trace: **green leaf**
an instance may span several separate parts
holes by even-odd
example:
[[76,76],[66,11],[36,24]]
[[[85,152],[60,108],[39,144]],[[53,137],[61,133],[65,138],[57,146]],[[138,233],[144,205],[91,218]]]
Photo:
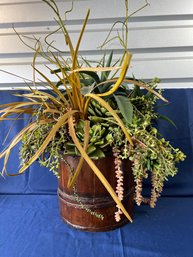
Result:
[[[108,77],[110,73],[110,71],[105,71],[103,72],[102,72],[101,76],[101,80],[102,82],[106,80]],[[109,67],[111,66],[111,64],[113,55],[113,51],[112,50],[107,61],[106,65],[104,66]]]
[[147,161],[147,169],[150,170],[151,170],[151,164],[149,158]]
[[[61,73],[62,71],[59,67],[58,69],[50,70],[51,75],[52,74]],[[70,71],[70,68],[68,67],[63,67],[63,70],[66,71]]]
[[90,77],[95,80],[98,85],[100,83],[100,79],[96,72],[90,71],[80,71],[80,73],[88,75]]
[[132,94],[133,99],[134,98],[139,96],[140,97],[143,95],[141,89],[138,87],[140,86],[134,85],[133,93]]
[[132,123],[133,113],[133,106],[130,101],[129,98],[121,95],[114,95],[114,97],[117,103],[119,109],[121,113],[125,119],[128,123]]
[[176,128],[177,128],[176,124],[169,118],[167,116],[161,115],[159,114],[158,118],[161,119],[165,120],[166,121],[172,125]]
[[89,154],[89,158],[90,157],[93,159],[100,159],[105,157],[105,155],[102,150],[101,151],[98,147],[92,154]]
[[108,89],[115,83],[113,82],[108,82],[106,83],[105,83],[99,86],[98,88],[101,94],[102,93],[103,93],[111,89]]
[[[80,71],[81,74],[85,74],[87,75],[96,81],[97,85],[98,84],[100,83],[100,79],[96,72],[90,71]],[[50,70],[51,74],[61,73],[63,71],[61,70],[66,71],[70,71],[70,68],[68,67],[64,67],[62,70],[60,69],[51,70],[51,72]]]
[[63,85],[62,81],[58,81],[56,85],[57,88],[62,85]]
[[96,149],[96,147],[92,145],[90,145],[89,147],[88,145],[87,152],[88,156],[89,155],[93,153]]

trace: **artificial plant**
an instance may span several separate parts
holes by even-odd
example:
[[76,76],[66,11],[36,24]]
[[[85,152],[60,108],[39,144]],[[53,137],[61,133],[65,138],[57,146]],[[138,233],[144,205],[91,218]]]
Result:
[[[154,207],[158,197],[161,193],[165,180],[177,173],[175,163],[184,159],[184,154],[178,149],[173,148],[158,132],[154,125],[159,116],[156,110],[156,104],[158,99],[168,102],[162,95],[162,90],[156,90],[159,79],[153,79],[149,82],[127,77],[127,71],[129,67],[132,55],[128,50],[128,1],[125,1],[126,9],[126,18],[122,25],[123,37],[117,36],[123,48],[123,53],[119,62],[113,62],[113,51],[103,57],[94,68],[88,60],[79,56],[79,49],[89,16],[90,9],[87,13],[76,46],[74,47],[66,25],[54,0],[41,0],[52,9],[56,16],[56,21],[58,25],[58,29],[45,37],[46,50],[40,40],[35,38],[35,47],[28,46],[34,51],[32,66],[35,73],[39,74],[43,81],[37,82],[34,78],[33,87],[29,86],[29,92],[16,95],[25,99],[25,101],[8,103],[0,106],[0,120],[19,120],[24,115],[29,115],[29,123],[19,133],[1,154],[0,158],[4,158],[4,164],[2,175],[9,174],[6,169],[10,154],[14,147],[21,141],[20,153],[21,167],[18,174],[22,174],[34,161],[39,160],[40,164],[47,167],[57,175],[60,161],[62,155],[76,155],[81,157],[77,169],[69,180],[68,186],[73,187],[84,161],[90,166],[117,204],[118,209],[115,215],[116,220],[120,221],[120,216],[123,212],[131,222],[132,220],[121,202],[124,194],[123,187],[124,180],[121,168],[122,159],[129,159],[133,162],[132,170],[136,184],[135,191],[135,199],[138,206],[143,202],[147,202]],[[116,193],[112,188],[107,180],[94,163],[94,159],[105,157],[110,152],[115,158],[117,185]],[[59,31],[63,33],[65,45],[69,48],[70,57],[66,59],[61,50],[55,48],[53,42],[49,42],[49,37]],[[36,66],[36,60],[39,55],[56,68],[47,67],[55,77],[54,82]],[[150,199],[145,199],[142,195],[142,182],[151,175],[152,187]],[[25,45],[25,39],[18,35]],[[43,85],[45,90],[37,89]]]

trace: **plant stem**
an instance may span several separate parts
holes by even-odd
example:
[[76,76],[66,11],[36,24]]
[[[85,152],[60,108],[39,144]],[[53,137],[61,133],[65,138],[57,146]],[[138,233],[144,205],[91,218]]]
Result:
[[125,17],[126,17],[125,24],[125,30],[126,28],[125,37],[125,47],[127,51],[128,47],[128,29],[129,15],[129,0],[125,0],[125,8],[126,12]]

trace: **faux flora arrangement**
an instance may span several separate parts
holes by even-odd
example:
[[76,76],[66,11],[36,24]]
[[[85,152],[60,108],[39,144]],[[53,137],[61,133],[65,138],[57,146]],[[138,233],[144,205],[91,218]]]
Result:
[[[175,148],[161,136],[155,127],[156,121],[160,116],[156,111],[156,104],[158,99],[168,102],[163,98],[161,90],[156,90],[158,79],[147,82],[126,76],[132,55],[127,49],[128,21],[128,1],[125,1],[126,7],[126,18],[123,24],[124,38],[118,37],[124,49],[119,66],[113,62],[113,52],[103,57],[96,67],[92,67],[89,61],[82,58],[78,55],[79,48],[89,16],[89,10],[86,16],[76,46],[74,47],[64,21],[54,0],[43,0],[55,13],[59,27],[56,31],[46,36],[44,43],[46,50],[40,40],[35,39],[33,66],[34,71],[42,77],[43,82],[34,82],[34,87],[29,87],[30,92],[19,94],[26,101],[8,103],[0,106],[1,120],[7,120],[12,119],[16,121],[26,114],[30,116],[29,124],[21,130],[8,147],[0,154],[0,158],[4,158],[4,164],[2,175],[8,174],[6,167],[10,153],[17,143],[21,142],[20,152],[21,168],[18,174],[22,174],[34,161],[38,160],[40,164],[50,169],[59,179],[59,186],[58,193],[61,205],[61,214],[66,221],[76,227],[88,230],[106,230],[120,226],[128,220],[132,221],[131,215],[133,199],[139,205],[144,202],[154,207],[158,198],[163,190],[164,182],[177,173],[176,163],[184,160],[185,156],[180,150]],[[69,47],[70,58],[64,58],[63,52],[55,48],[53,44],[49,42],[49,36],[59,31],[63,33],[66,46]],[[49,68],[54,77],[53,82],[35,66],[37,55],[45,58],[54,68]],[[150,176],[152,183],[151,195],[149,199],[142,197],[142,183]],[[40,90],[37,86],[44,86],[46,90]],[[113,200],[108,197],[109,193]]]

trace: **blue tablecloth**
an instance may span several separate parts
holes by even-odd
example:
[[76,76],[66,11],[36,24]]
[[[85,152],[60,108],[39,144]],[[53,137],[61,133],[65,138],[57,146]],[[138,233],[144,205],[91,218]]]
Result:
[[113,231],[104,233],[99,232],[95,233],[82,232],[71,228],[62,221],[59,216],[57,196],[53,195],[0,195],[0,256],[5,257],[67,257],[71,256],[76,257],[171,257],[193,257],[193,199],[186,197],[165,197],[160,200],[156,209],[152,210],[147,206],[136,207],[134,223]]
[[[44,168],[40,168],[37,162],[23,175],[18,177],[11,177],[4,179],[0,178],[0,257],[66,257],[70,256],[75,257],[103,257],[101,256],[112,257],[193,257],[193,167],[192,163],[193,135],[193,90],[189,89],[184,89],[174,90],[165,90],[165,97],[172,103],[168,106],[158,110],[172,119],[178,126],[177,130],[165,121],[160,121],[158,125],[165,137],[173,142],[174,145],[182,149],[188,157],[186,161],[179,165],[179,173],[166,184],[163,197],[159,200],[156,209],[151,209],[147,206],[135,207],[134,222],[114,231],[102,233],[95,233],[81,232],[71,228],[62,221],[59,216],[58,202],[56,193],[57,187],[57,180],[52,174]],[[18,148],[16,148],[10,159],[9,168],[12,172],[16,172],[19,166],[18,153]],[[0,123],[0,149],[4,149],[1,145],[10,125],[8,123]],[[14,100],[13,96],[8,92],[0,92],[0,104]],[[21,129],[25,121],[21,121],[11,132],[7,142]],[[146,189],[148,192],[149,182],[146,182]],[[0,169],[3,165],[2,159],[0,160]],[[18,97],[14,97],[17,102]]]

